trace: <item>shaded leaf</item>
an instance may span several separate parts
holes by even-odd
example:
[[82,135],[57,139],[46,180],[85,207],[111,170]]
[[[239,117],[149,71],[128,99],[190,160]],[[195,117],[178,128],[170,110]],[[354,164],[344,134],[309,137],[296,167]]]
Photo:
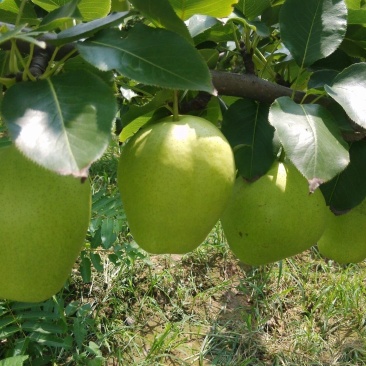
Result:
[[146,17],[151,20],[154,24],[172,31],[177,33],[184,37],[191,43],[193,43],[192,39],[184,22],[179,18],[168,0],[130,0],[131,4],[135,7]]
[[28,338],[20,338],[15,341],[13,348],[13,354],[20,355],[26,355],[28,347],[30,342]]
[[312,65],[315,61],[328,56],[336,50],[341,43],[346,33],[347,19],[347,9],[343,0],[287,0],[283,5],[280,14],[280,29],[283,43],[290,51],[298,65],[302,67],[306,67]]
[[78,42],[77,47],[82,57],[101,70],[117,70],[127,77],[145,84],[159,86],[165,88],[199,90],[213,92],[213,87],[209,70],[207,66],[197,50],[181,36],[168,30],[151,28],[138,23],[128,34],[127,38],[121,38],[122,33],[114,29],[105,30],[94,37],[83,42]]
[[324,70],[315,71],[311,76],[308,83],[308,88],[311,89],[323,89],[326,84],[331,84],[335,78],[338,74],[337,70],[333,70],[323,69]]
[[273,145],[274,129],[268,122],[268,106],[249,99],[240,99],[230,106],[223,116],[222,131],[228,140],[233,149],[237,168],[238,168],[240,175],[249,180],[253,180],[266,173],[275,159],[275,155]]
[[342,138],[339,130],[333,121],[334,117],[325,108],[318,105],[302,105],[296,104],[293,100],[288,97],[280,97],[271,105],[269,116],[269,121],[276,129],[278,136],[287,156],[303,175],[310,181],[316,179],[322,182],[328,181],[341,172],[349,164],[349,154],[347,150],[347,145]]
[[365,101],[366,89],[366,63],[357,63],[359,64],[354,64],[342,71],[334,80],[332,86],[325,85],[325,89],[329,95],[340,104],[352,120],[364,128],[366,128],[366,105]]
[[50,334],[43,334],[35,332],[29,334],[28,337],[32,340],[42,345],[44,345],[52,347],[56,347],[66,349],[70,349],[72,345],[72,338],[70,337],[63,338]]
[[79,269],[84,283],[90,283],[91,281],[91,263],[90,258],[86,256],[84,251],[82,251],[80,257],[81,255],[81,261]]
[[233,5],[237,3],[238,0],[169,0],[173,7],[176,12],[181,19],[185,20],[196,14],[207,15],[214,17],[221,18],[226,17],[230,15],[233,9]]
[[19,27],[14,27],[14,29],[5,31],[5,29],[1,29],[0,38],[0,44],[8,41],[12,39],[17,39],[25,41],[35,45],[43,49],[47,48],[46,47],[46,43],[44,41],[40,41],[35,38],[31,36],[36,36],[42,32],[30,32],[26,33],[24,32],[25,26],[17,26]]
[[347,32],[345,37],[340,47],[340,49],[347,53],[350,57],[365,58],[366,56],[366,29],[365,25],[358,25],[350,24],[347,28]]
[[22,324],[22,330],[32,332],[36,332],[44,334],[64,333],[66,329],[65,330],[65,325],[61,322],[45,321],[41,321],[37,319],[38,320],[32,321],[27,321],[23,323]]
[[2,106],[2,115],[7,125],[13,141],[24,154],[44,167],[65,175],[86,176],[90,164],[102,155],[109,142],[111,127],[117,111],[117,106],[112,89],[97,76],[89,72],[80,70],[76,72],[71,72],[58,75],[49,79],[33,82],[17,83],[6,92]]
[[199,51],[201,55],[210,69],[215,69],[216,66],[219,59],[219,51],[215,49],[200,49]]
[[350,156],[350,163],[345,170],[331,180],[320,187],[327,203],[334,212],[341,212],[349,210],[355,207],[365,199],[366,195],[366,141],[359,141],[357,142],[353,142],[349,150]]
[[90,253],[90,258],[92,263],[94,267],[98,272],[102,272],[104,268],[102,260],[99,254],[97,253]]

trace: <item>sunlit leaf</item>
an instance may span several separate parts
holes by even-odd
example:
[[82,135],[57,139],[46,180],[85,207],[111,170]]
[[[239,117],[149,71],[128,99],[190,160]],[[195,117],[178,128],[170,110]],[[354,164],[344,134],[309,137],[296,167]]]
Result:
[[[104,1],[96,0],[80,0],[78,7],[85,21],[88,21],[96,19],[105,17],[109,12],[111,8],[111,0],[102,0]],[[70,2],[72,0],[33,0],[31,1],[47,11],[50,12]]]
[[[19,15],[21,1],[11,0],[8,0],[0,2],[0,16],[1,22],[15,24]],[[35,11],[31,3],[26,1],[19,20],[19,24],[35,25],[39,23],[39,20]]]
[[235,5],[238,0],[169,0],[173,7],[176,12],[181,19],[185,20],[196,14],[209,15],[214,17],[221,18],[226,17],[230,15],[233,9],[233,5]]
[[0,360],[0,366],[20,366],[24,365],[24,363],[29,357],[28,355],[22,356],[18,355],[20,356],[15,356],[6,358],[2,360]]
[[366,89],[366,63],[357,63],[359,64],[354,64],[342,71],[334,80],[332,86],[325,86],[325,89],[331,97],[339,103],[343,108],[351,119],[364,128],[366,128],[366,105],[365,101]]
[[252,19],[262,14],[264,10],[270,7],[271,5],[271,1],[269,0],[239,0],[238,4],[234,7],[240,10],[242,14],[244,14],[246,18]]
[[33,82],[17,83],[6,92],[2,106],[2,115],[7,125],[13,141],[24,154],[41,165],[62,174],[72,174],[76,176],[86,176],[90,164],[102,155],[109,142],[111,127],[116,114],[117,108],[112,88],[97,76],[87,71],[77,71],[58,75],[49,79]]
[[309,181],[318,180],[319,183],[328,181],[341,172],[349,164],[349,154],[347,149],[347,145],[342,138],[340,132],[333,121],[334,117],[323,107],[319,105],[302,105],[296,104],[293,100],[288,97],[280,97],[271,105],[269,116],[269,121],[275,128],[279,138],[287,156],[298,169]]

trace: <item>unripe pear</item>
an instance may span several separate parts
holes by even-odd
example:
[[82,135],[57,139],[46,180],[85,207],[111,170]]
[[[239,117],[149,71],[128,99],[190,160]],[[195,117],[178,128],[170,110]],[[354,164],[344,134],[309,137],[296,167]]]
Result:
[[341,264],[354,263],[358,263],[362,261],[366,258],[366,199],[361,204],[357,206],[350,211],[344,214],[336,216],[330,210],[327,226],[322,236],[318,242],[318,247],[320,254]]
[[218,128],[205,119],[193,116],[180,116],[179,121],[174,121],[170,117],[141,130],[128,141],[121,154],[118,170],[118,184],[130,230],[137,244],[148,252],[157,254],[168,253],[182,254],[193,250],[203,241],[217,222],[226,205],[231,194],[235,177],[235,165],[232,151],[229,144]]
[[90,185],[88,181],[83,182],[79,179],[69,176],[62,176],[43,168],[26,158],[13,146],[0,148],[0,298],[25,302],[39,302],[50,298],[60,290],[70,274],[73,265],[83,245],[90,217],[91,200]]
[[325,229],[327,209],[324,198],[319,190],[309,195],[309,186],[307,181],[293,165],[276,162],[268,172],[256,181],[251,183],[241,177],[237,178],[231,199],[221,218],[222,226],[229,245],[235,255],[243,262],[250,265],[262,265],[283,259],[301,252],[315,245]]

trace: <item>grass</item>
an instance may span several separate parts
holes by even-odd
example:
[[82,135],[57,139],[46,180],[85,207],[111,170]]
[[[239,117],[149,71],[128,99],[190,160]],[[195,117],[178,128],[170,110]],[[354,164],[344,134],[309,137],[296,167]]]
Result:
[[[118,147],[114,147],[92,168],[94,200],[93,229],[89,231],[91,245],[76,264],[69,282],[57,296],[42,304],[25,304],[0,301],[0,359],[11,356],[26,357],[17,364],[34,365],[129,365],[133,366],[186,365],[258,366],[279,365],[329,366],[334,365],[366,365],[366,285],[366,264],[342,266],[322,258],[315,247],[301,254],[278,263],[254,268],[243,265],[234,257],[227,245],[219,223],[204,243],[195,251],[182,256],[174,255],[150,256],[135,245],[128,231],[115,185]],[[100,234],[107,225],[118,228],[118,235],[102,240]]]

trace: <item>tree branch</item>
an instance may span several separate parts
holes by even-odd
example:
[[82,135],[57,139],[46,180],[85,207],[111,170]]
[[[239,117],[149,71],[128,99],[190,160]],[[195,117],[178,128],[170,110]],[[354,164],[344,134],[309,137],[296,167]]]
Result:
[[[218,71],[212,70],[211,73],[214,87],[215,87],[219,94],[230,96],[242,97],[254,99],[260,102],[271,104],[276,99],[283,96],[291,97],[293,93],[293,89],[270,82],[260,78],[252,74],[236,74],[223,71]],[[307,96],[305,99],[305,93],[297,90],[294,95],[294,101],[298,103],[302,102],[307,103],[311,103],[316,98],[313,96]],[[319,104],[328,105],[332,102],[329,98],[323,98],[318,101]]]

